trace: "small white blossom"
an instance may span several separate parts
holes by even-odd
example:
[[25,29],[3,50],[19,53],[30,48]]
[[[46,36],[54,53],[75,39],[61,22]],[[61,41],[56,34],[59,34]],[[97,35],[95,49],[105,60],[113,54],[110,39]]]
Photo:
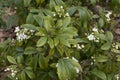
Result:
[[95,40],[95,36],[92,34],[90,34],[90,35],[86,37],[90,40]]
[[69,13],[64,14],[68,17],[69,15]]
[[84,48],[85,47],[82,43],[81,47]]
[[53,15],[54,16],[56,16],[55,12]]
[[118,49],[120,47],[117,45],[115,45],[115,48]]
[[3,71],[10,71],[10,68],[7,68]]
[[98,32],[98,30],[95,26],[92,30],[92,31],[97,32]]
[[61,9],[63,9],[63,6],[60,6]]
[[56,67],[58,67],[58,63],[57,62]]
[[18,80],[17,76],[16,79],[17,80]]
[[89,63],[92,65],[93,65],[93,62]]
[[73,60],[77,62],[79,61],[75,58],[73,57],[72,57]]
[[82,49],[82,48],[78,43],[77,47],[78,49]]
[[96,38],[95,42],[99,42],[98,38],[97,40]]
[[115,78],[118,80],[119,80],[120,76],[119,78],[119,74],[115,75]]
[[80,69],[79,71],[79,68],[75,67],[76,71],[76,73],[79,73]]
[[19,26],[17,26],[16,28],[15,26],[15,31],[13,32],[19,32],[20,30]]
[[109,12],[105,15],[107,19],[107,21],[110,21],[110,19],[111,21],[110,16],[112,13],[111,11],[107,11]]
[[15,77],[16,74],[15,73],[11,73],[11,76],[14,77]]

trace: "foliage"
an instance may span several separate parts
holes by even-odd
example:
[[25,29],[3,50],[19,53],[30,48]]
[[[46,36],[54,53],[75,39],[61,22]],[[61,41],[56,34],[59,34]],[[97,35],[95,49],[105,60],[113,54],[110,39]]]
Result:
[[[12,39],[8,38],[4,43],[1,43],[0,48],[1,55],[0,62],[6,64],[7,68],[5,71],[12,71],[4,80],[57,80],[119,80],[119,76],[120,72],[119,70],[120,52],[120,41],[115,39],[114,28],[115,30],[115,20],[116,16],[120,11],[119,9],[120,5],[120,0],[82,0],[25,0],[11,0],[13,5],[9,4],[10,7],[14,6],[16,13],[14,14],[16,22],[15,26],[16,25],[14,33],[16,34],[16,38]],[[13,25],[14,21],[9,23]],[[5,65],[1,64],[2,68]]]

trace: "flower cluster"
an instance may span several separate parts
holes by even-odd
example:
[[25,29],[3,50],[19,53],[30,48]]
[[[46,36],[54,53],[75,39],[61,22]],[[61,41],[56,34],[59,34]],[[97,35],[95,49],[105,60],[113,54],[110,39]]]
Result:
[[90,34],[85,34],[87,35],[87,39],[91,41],[99,42],[99,38],[95,36],[95,33],[98,33],[98,29],[95,27],[91,30],[94,31]]
[[81,45],[79,44],[72,46],[78,49],[83,49],[85,47],[82,43]]
[[56,12],[53,13],[54,18],[55,17],[58,16],[59,18],[64,17],[68,17],[69,15],[69,13],[65,13],[65,11],[63,7],[64,6],[59,6],[61,7],[57,6]]
[[110,15],[113,13],[111,11],[107,11],[109,12],[104,16],[106,16],[108,23],[111,19],[110,18]]
[[34,30],[30,30],[26,28],[20,28],[18,25],[16,28],[15,26],[15,31],[14,32],[16,33],[16,37],[19,42],[30,38],[31,36],[31,34],[32,36],[35,31]]
[[[10,76],[15,77],[17,73],[17,71],[12,68],[7,68],[3,71],[7,72],[5,71],[10,71],[11,72]],[[17,80],[18,80],[17,76],[16,79]]]

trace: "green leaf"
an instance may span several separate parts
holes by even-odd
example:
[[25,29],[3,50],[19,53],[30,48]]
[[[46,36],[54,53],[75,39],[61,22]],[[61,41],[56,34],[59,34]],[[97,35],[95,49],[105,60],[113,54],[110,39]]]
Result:
[[38,32],[34,35],[41,36],[45,36],[47,34],[47,30],[46,32],[45,28],[39,27],[37,27]]
[[114,41],[113,40],[113,34],[109,31],[107,31],[106,36],[107,40],[110,42]]
[[54,44],[56,47],[59,43],[59,39],[58,38],[54,38]]
[[53,9],[56,5],[55,1],[54,0],[50,0],[50,9]]
[[92,74],[93,74],[102,79],[103,80],[107,80],[106,74],[104,72],[94,69],[93,71],[92,69]]
[[117,61],[120,61],[120,55],[117,55]]
[[21,25],[24,29],[25,28],[32,30],[36,30],[36,26],[31,24],[25,24]]
[[104,34],[100,34],[98,35],[97,35],[100,39],[105,40],[106,40],[106,36]]
[[105,56],[101,55],[103,56],[99,56],[94,59],[98,62],[105,62],[109,59],[107,58],[109,57]]
[[44,69],[48,67],[48,59],[42,55],[40,55],[39,58],[39,65],[41,69]]
[[37,5],[38,4],[41,4],[45,1],[43,0],[36,0]]
[[17,62],[18,64],[22,64],[24,61],[24,59],[22,55],[19,55],[17,58]]
[[44,22],[42,17],[44,16],[41,17],[40,15],[35,15],[33,16],[36,21],[39,25],[39,26],[43,26]]
[[28,70],[26,69],[25,71],[27,75],[30,79],[33,79],[35,76],[32,70]]
[[70,17],[66,17],[63,21],[63,27],[67,27],[70,23],[71,22],[71,18]]
[[53,23],[53,19],[49,16],[48,16],[46,17],[45,17],[44,21],[44,25],[47,31],[49,31],[52,26],[51,24]]
[[70,8],[66,11],[71,15],[73,15],[77,9],[77,8],[73,6],[73,7]]
[[49,54],[49,56],[52,56],[54,53],[54,48],[52,49],[50,49]]
[[8,61],[13,64],[17,64],[17,63],[14,57],[10,56],[7,56]]
[[54,47],[54,44],[53,39],[49,38],[48,39],[48,43],[51,49],[55,48]]
[[26,8],[30,3],[32,0],[24,0],[24,4]]
[[101,47],[102,50],[109,50],[111,46],[111,43],[107,42],[108,43],[103,44]]
[[29,13],[26,19],[26,23],[28,24],[32,24],[34,22],[33,15],[34,14]]
[[34,54],[38,51],[33,47],[27,47],[24,52],[24,54],[28,55],[30,54]]
[[70,47],[70,42],[69,44],[68,40],[62,39],[60,39],[60,43],[68,47]]
[[98,0],[90,0],[91,4],[95,5],[97,1]]
[[98,25],[101,29],[103,27],[105,23],[103,19],[101,17],[98,22]]
[[41,37],[37,42],[37,47],[40,47],[44,45],[44,43],[45,45],[47,41],[47,37]]
[[69,59],[65,58],[64,59],[60,59],[58,62],[57,67],[57,73],[60,80],[64,80],[68,79],[73,80],[77,73],[76,72],[76,68],[81,69],[81,68],[78,62],[77,62],[73,60],[68,58]]
[[24,71],[22,71],[21,74],[21,80],[26,80],[26,76]]

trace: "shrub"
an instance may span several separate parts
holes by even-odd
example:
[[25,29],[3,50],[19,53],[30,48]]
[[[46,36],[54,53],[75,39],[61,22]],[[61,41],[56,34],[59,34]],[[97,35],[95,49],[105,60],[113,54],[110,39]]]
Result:
[[12,7],[16,8],[16,15],[15,13],[17,24],[13,33],[17,36],[14,38],[9,38],[0,46],[1,56],[1,63],[5,63],[0,65],[5,67],[4,72],[11,72],[4,80],[119,80],[119,76],[120,46],[119,39],[114,39],[118,36],[114,33],[116,29],[115,27],[117,19],[115,19],[119,13],[120,1],[116,0],[109,1],[109,0],[104,1],[104,0],[99,1],[99,0],[61,0],[13,0]]

